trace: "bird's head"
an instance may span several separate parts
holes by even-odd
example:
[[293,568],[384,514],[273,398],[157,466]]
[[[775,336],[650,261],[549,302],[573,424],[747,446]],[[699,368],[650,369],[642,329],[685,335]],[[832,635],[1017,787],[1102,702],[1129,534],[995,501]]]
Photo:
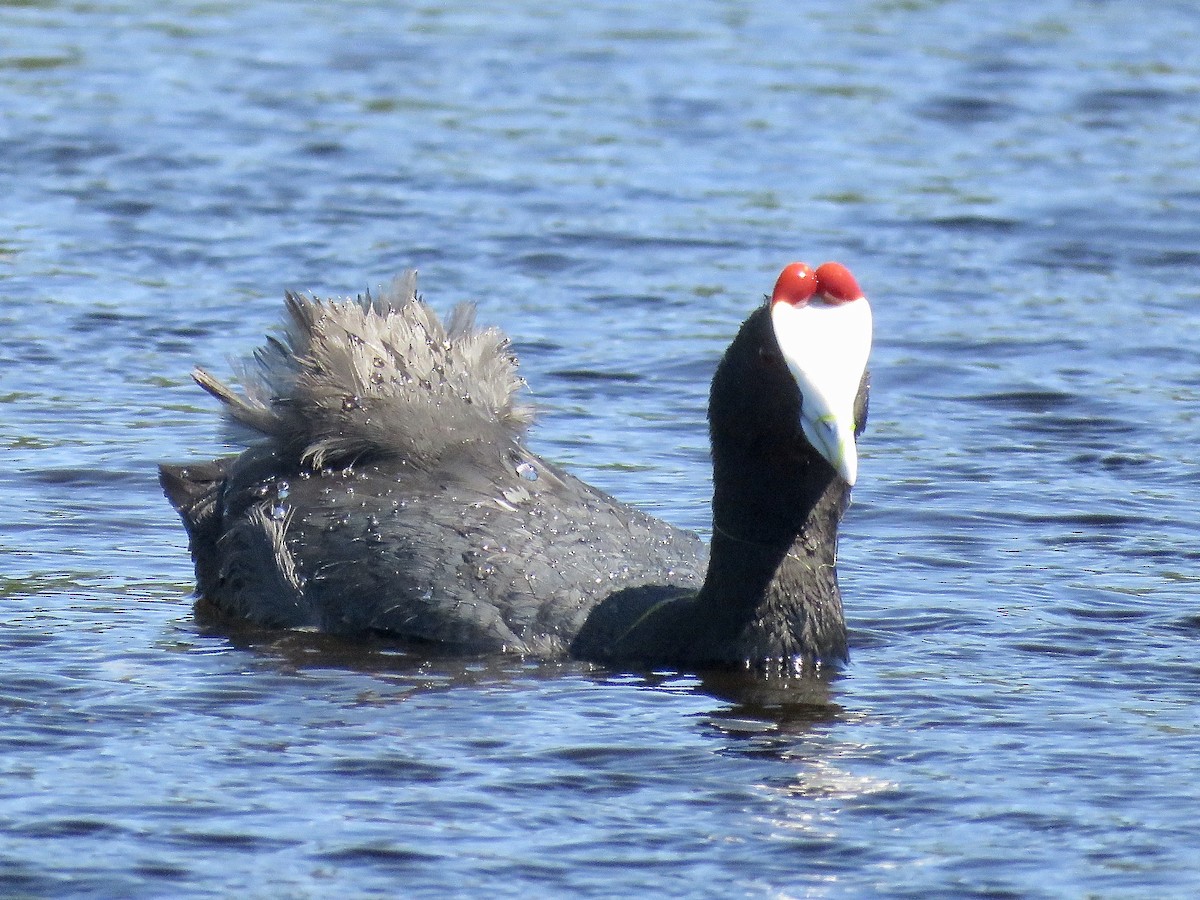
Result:
[[730,345],[714,376],[709,409],[715,480],[763,511],[773,506],[794,507],[800,496],[815,498],[835,474],[849,486],[856,481],[858,465],[856,437],[865,424],[867,402],[866,365],[872,341],[872,309],[846,266],[829,262],[815,269],[801,262],[784,267],[767,302],[752,313]]
[[804,263],[789,264],[780,274],[770,300],[772,330],[781,355],[801,395],[800,424],[805,438],[849,485],[855,484],[858,464],[856,437],[866,422],[857,422],[856,405],[872,343],[872,310],[850,270],[837,262],[827,262],[814,270]]

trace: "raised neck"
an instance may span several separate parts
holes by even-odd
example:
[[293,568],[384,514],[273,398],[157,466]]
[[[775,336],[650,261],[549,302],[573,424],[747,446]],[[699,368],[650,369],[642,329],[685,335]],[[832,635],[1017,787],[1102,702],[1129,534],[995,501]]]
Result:
[[758,605],[779,568],[784,565],[792,543],[796,539],[765,541],[760,538],[742,535],[714,520],[708,570],[698,599],[702,604],[726,608],[744,609],[749,613]]
[[697,601],[697,614],[723,621],[728,640],[737,644],[738,655],[751,660],[798,658],[806,661],[840,663],[847,657],[845,626],[836,572],[838,524],[849,499],[849,488],[839,479],[832,479],[814,500],[793,512],[800,525],[772,532],[761,527],[736,530],[715,516],[709,568]]

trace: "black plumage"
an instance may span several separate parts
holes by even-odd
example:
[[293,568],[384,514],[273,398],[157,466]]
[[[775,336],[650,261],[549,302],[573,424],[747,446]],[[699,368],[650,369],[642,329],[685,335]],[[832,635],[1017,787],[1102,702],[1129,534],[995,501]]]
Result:
[[[775,341],[768,303],[749,315],[714,375],[709,414],[714,466],[714,535],[710,552],[697,537],[613,499],[525,449],[522,438],[532,413],[518,402],[520,382],[501,333],[473,327],[469,311],[459,308],[445,327],[416,295],[413,273],[382,296],[335,302],[288,295],[289,320],[282,339],[270,339],[242,373],[243,396],[198,370],[196,381],[224,402],[229,420],[255,439],[242,455],[199,464],[161,466],[161,483],[188,530],[200,595],[225,612],[265,627],[304,628],[347,634],[373,632],[476,651],[503,651],[634,664],[664,663],[685,666],[838,663],[846,658],[846,638],[835,568],[837,528],[851,488],[805,438],[798,422],[803,399]],[[858,431],[866,421],[867,380],[864,372],[854,407]]]

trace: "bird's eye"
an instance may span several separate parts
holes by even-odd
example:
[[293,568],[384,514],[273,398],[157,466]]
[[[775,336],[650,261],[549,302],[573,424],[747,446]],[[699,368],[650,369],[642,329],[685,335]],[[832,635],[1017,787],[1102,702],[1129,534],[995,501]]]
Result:
[[784,366],[784,360],[782,354],[776,349],[767,346],[759,347],[759,358],[762,363],[769,366],[780,367]]

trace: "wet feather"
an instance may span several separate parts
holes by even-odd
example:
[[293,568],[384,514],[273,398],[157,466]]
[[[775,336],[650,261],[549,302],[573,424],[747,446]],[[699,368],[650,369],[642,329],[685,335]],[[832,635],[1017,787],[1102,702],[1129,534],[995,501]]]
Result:
[[380,294],[348,299],[322,299],[295,293],[287,294],[288,317],[280,337],[270,337],[240,369],[240,394],[201,368],[192,373],[198,384],[223,403],[234,438],[243,441],[266,437],[286,455],[295,455],[312,468],[342,464],[366,457],[396,457],[424,469],[449,447],[487,433],[516,443],[532,420],[532,408],[518,398],[523,386],[505,336],[496,328],[475,328],[473,305],[458,305],[444,326],[416,292],[416,272],[411,270]]

